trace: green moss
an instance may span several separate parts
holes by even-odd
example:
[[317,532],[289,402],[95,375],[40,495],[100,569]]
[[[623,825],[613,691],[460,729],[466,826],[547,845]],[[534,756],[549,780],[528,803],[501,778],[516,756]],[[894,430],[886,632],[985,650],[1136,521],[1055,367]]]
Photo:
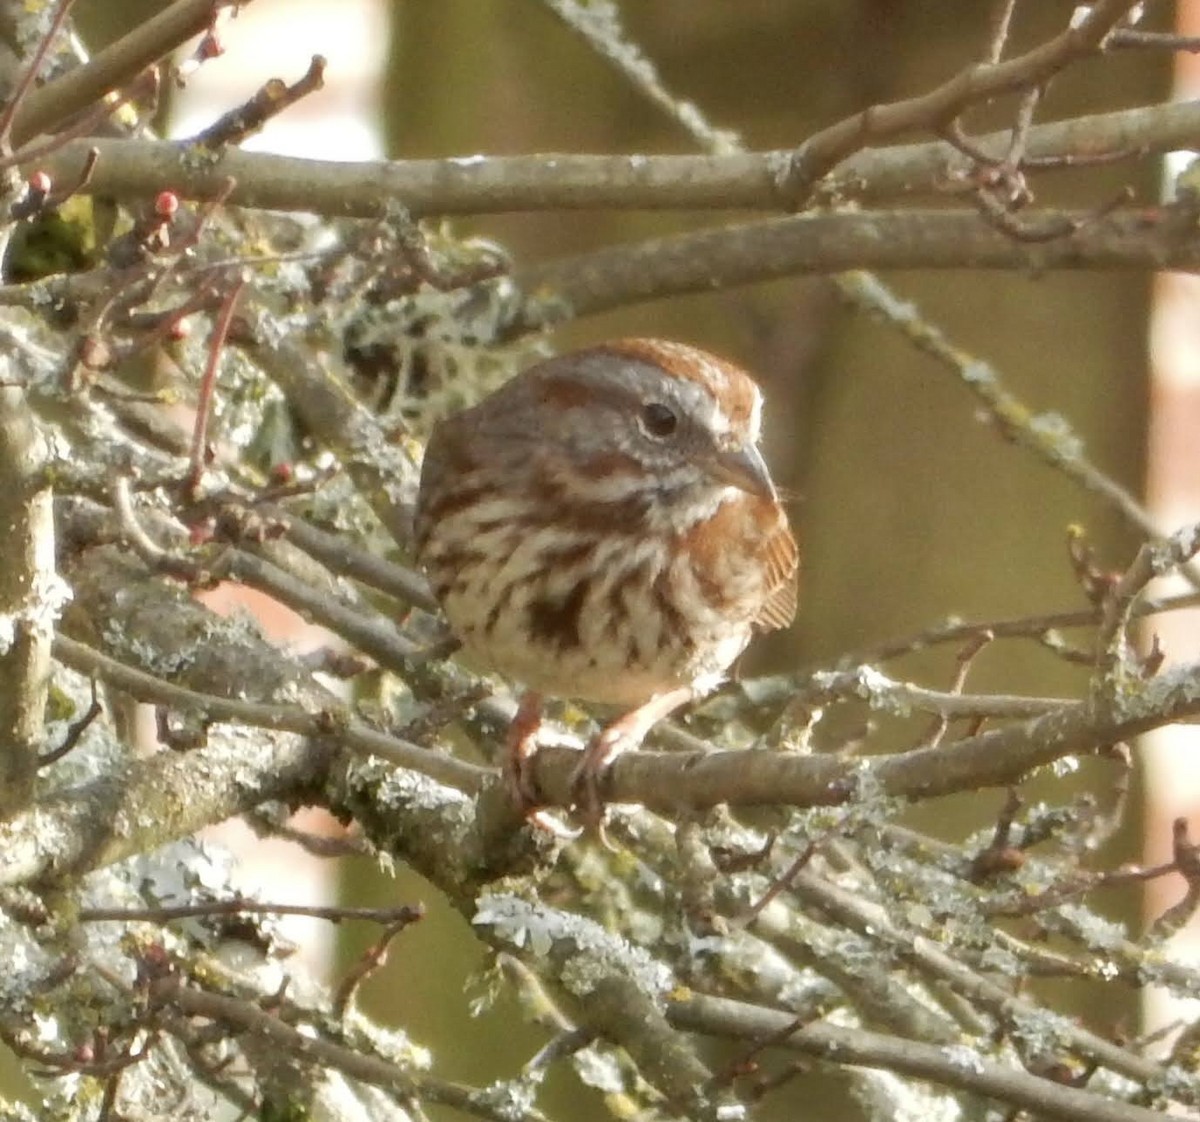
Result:
[[19,224],[13,234],[9,260],[10,279],[20,282],[35,280],[48,275],[82,271],[94,265],[97,241],[93,209],[91,199],[82,195],[72,197],[61,207]]

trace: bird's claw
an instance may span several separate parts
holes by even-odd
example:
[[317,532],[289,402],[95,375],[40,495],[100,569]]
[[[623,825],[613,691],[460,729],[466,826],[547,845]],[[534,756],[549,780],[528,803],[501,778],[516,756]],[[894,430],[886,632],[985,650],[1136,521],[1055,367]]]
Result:
[[541,725],[541,697],[529,691],[522,698],[509,729],[507,748],[503,758],[502,777],[514,806],[528,823],[561,839],[571,840],[579,836],[580,831],[571,828],[544,809],[544,801],[538,787],[532,762],[537,750],[537,738]]
[[571,784],[573,807],[588,833],[594,834],[607,849],[614,849],[603,829],[607,803],[603,789],[612,763],[622,752],[636,747],[642,738],[634,735],[618,721],[602,730],[585,748],[582,759],[572,775]]

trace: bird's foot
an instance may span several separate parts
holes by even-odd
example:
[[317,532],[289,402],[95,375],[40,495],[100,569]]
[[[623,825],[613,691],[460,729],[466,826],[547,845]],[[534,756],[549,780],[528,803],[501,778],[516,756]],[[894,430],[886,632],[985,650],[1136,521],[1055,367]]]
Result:
[[537,737],[542,725],[542,696],[528,690],[522,695],[508,731],[502,767],[502,775],[514,803],[526,816],[543,804],[531,764],[537,749]]
[[572,777],[572,792],[575,811],[588,831],[596,834],[607,847],[611,849],[603,830],[606,802],[604,788],[609,767],[621,753],[639,748],[654,725],[694,698],[694,692],[691,686],[685,686],[654,697],[606,726],[588,745]]
[[502,775],[512,801],[523,818],[531,824],[556,836],[568,840],[578,836],[579,831],[573,830],[543,808],[543,799],[537,785],[532,762],[538,747],[537,739],[542,723],[542,696],[528,690],[522,696],[509,727],[502,769]]
[[614,849],[604,831],[606,802],[602,788],[610,765],[622,752],[638,747],[645,735],[645,730],[623,726],[624,717],[600,731],[585,748],[582,757],[571,778],[573,809],[587,832],[596,836],[607,849]]

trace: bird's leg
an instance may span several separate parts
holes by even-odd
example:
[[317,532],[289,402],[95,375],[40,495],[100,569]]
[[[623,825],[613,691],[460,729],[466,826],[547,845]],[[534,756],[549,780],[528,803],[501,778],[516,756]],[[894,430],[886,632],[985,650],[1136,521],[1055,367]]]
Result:
[[518,807],[528,818],[542,802],[531,770],[530,763],[537,749],[537,735],[541,728],[543,699],[541,694],[528,690],[521,695],[517,710],[509,726],[503,769],[504,779]]
[[658,695],[610,723],[589,743],[572,778],[572,787],[576,806],[583,820],[591,827],[599,827],[602,822],[605,802],[600,787],[605,771],[622,752],[639,747],[653,726],[695,698],[697,694],[693,685],[685,685]]

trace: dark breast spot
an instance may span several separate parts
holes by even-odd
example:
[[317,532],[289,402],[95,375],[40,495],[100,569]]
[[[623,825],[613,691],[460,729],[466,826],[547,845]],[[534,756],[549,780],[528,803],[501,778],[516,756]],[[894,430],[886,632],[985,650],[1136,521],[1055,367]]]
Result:
[[[606,630],[613,639],[618,641],[625,635],[630,614],[626,598],[626,591],[639,582],[646,580],[644,567],[638,566],[626,572],[610,586],[607,598],[608,614]],[[633,652],[627,655],[627,661],[633,662],[636,654],[632,649],[632,635],[627,640],[627,652]]]
[[574,531],[590,539],[601,537],[608,539],[614,536],[635,537],[644,533],[649,508],[657,497],[651,487],[619,499],[593,502],[585,501],[581,502],[570,482],[547,481],[542,484],[541,495],[545,509],[554,511],[554,524],[557,529]]
[[484,551],[468,546],[457,548],[447,548],[433,559],[438,568],[448,572],[459,573],[469,572],[477,568],[488,560],[488,556]]
[[563,652],[578,648],[581,642],[580,627],[580,617],[589,586],[587,581],[581,579],[562,599],[538,598],[531,601],[528,610],[528,625],[531,641],[554,647]]
[[456,486],[444,486],[422,494],[420,498],[419,520],[427,527],[470,508],[477,504],[479,500],[487,496],[491,488],[485,484],[468,485],[460,481]]
[[595,552],[595,537],[581,537],[573,542],[548,548],[543,555],[543,564],[548,569],[573,568],[589,560]]
[[484,632],[490,635],[494,630],[500,618],[508,609],[519,582],[511,582],[502,589],[495,598],[494,602],[487,615],[484,625]]
[[690,650],[694,645],[690,627],[677,605],[670,582],[669,567],[664,566],[655,579],[653,587],[653,600],[656,608],[661,614],[661,622],[658,634],[658,649],[661,653],[670,647],[680,647]]
[[426,560],[425,569],[436,597],[440,600],[452,592],[461,593],[465,592],[476,576],[480,567],[487,559],[483,553],[472,549],[450,550]]
[[658,622],[658,631],[653,645],[657,650],[661,647],[662,619],[654,619],[651,609],[651,620],[643,619],[639,621],[642,626],[630,626],[633,616],[640,613],[639,599],[631,595],[640,590],[643,594],[640,600],[645,601],[644,593],[653,588],[648,565],[643,563],[627,571],[611,587],[607,598],[610,615],[607,631],[618,641],[624,640],[626,664],[630,666],[644,665],[653,659],[654,650],[644,649],[641,644],[644,626],[650,622]]

